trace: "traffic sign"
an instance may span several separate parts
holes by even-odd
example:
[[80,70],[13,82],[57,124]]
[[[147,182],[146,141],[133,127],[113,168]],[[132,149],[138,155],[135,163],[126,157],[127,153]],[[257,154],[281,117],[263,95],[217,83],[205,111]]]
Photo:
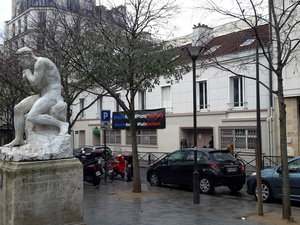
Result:
[[101,124],[101,128],[102,130],[106,130],[110,129],[110,122],[102,122]]
[[101,121],[104,122],[105,121],[109,122],[111,118],[111,111],[109,110],[101,110]]

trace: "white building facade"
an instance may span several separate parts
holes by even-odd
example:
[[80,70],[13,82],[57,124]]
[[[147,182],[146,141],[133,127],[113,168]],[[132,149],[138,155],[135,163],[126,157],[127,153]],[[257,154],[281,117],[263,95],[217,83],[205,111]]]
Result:
[[[196,71],[197,77],[197,147],[212,147],[219,149],[224,148],[233,140],[236,150],[253,155],[256,141],[256,95],[255,91],[256,85],[254,80],[243,77],[236,76],[229,72],[218,69],[211,60],[207,60],[205,51],[203,58],[198,58]],[[192,75],[192,71],[183,75],[183,79],[173,84],[168,84],[164,80],[152,90],[138,93],[136,100],[136,110],[166,108],[166,128],[154,130],[138,130],[138,147],[140,152],[171,152],[180,148],[180,141],[182,137],[186,139],[188,146],[193,146],[193,112]],[[255,44],[253,39],[254,35],[249,29],[237,32],[215,37],[208,43],[209,48],[207,52],[212,52],[223,66],[240,72],[249,77],[255,77]],[[101,110],[122,111],[118,106],[113,98],[103,97],[94,105],[86,111],[73,127],[74,148],[84,145],[98,145],[104,143],[99,116]],[[263,152],[267,155],[273,155],[273,125],[272,110],[270,106],[270,92],[265,88],[261,87],[260,91],[262,130],[262,144]],[[125,130],[108,130],[106,139],[107,145],[116,151],[130,151],[131,147],[129,131]],[[80,97],[77,104],[72,110],[76,113],[96,97],[87,94]],[[260,80],[268,86],[270,82],[268,69],[260,66]],[[258,32],[268,38],[268,25],[261,25]],[[267,61],[260,55],[260,63],[268,66]],[[182,57],[188,63],[192,63],[189,59]],[[241,62],[248,62],[241,67]],[[213,146],[209,144],[213,138]]]

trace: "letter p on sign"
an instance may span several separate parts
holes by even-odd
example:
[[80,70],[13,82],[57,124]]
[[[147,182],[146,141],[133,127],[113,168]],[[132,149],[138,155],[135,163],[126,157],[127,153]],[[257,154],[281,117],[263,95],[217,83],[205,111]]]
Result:
[[102,122],[105,121],[109,122],[111,118],[110,119],[111,115],[111,111],[109,110],[101,110],[101,120]]

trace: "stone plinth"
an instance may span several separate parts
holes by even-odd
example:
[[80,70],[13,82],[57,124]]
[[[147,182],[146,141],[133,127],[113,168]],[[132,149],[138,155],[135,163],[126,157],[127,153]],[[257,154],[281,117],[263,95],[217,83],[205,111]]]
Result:
[[83,196],[83,173],[81,163],[76,159],[63,159],[59,160],[38,161],[26,162],[16,162],[0,161],[0,225],[84,225],[83,218],[83,210],[82,206]]

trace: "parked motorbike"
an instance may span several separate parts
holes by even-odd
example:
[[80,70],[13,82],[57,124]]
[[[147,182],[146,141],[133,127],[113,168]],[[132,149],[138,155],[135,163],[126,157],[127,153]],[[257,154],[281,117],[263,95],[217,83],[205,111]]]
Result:
[[101,178],[101,176],[103,172],[101,163],[101,159],[96,157],[91,153],[86,154],[84,151],[80,154],[77,157],[83,165],[83,173],[84,181],[91,183],[96,186],[100,184]]
[[119,156],[115,156],[114,159],[109,162],[109,168],[112,172],[112,176],[114,180],[116,178],[120,175],[122,179],[125,177],[126,165],[126,163],[123,155],[117,155]]

